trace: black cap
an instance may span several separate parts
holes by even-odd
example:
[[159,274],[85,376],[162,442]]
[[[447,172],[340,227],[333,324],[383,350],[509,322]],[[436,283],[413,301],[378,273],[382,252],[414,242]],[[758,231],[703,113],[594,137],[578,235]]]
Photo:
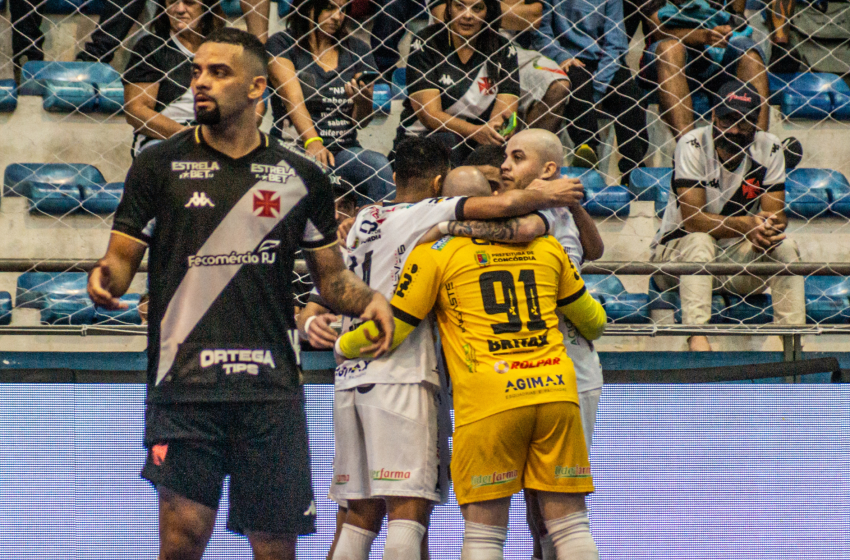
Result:
[[719,103],[715,106],[715,113],[717,117],[725,117],[731,115],[736,114],[753,121],[757,121],[762,102],[762,97],[754,87],[737,79],[733,79],[723,85],[720,89],[718,94],[720,99]]

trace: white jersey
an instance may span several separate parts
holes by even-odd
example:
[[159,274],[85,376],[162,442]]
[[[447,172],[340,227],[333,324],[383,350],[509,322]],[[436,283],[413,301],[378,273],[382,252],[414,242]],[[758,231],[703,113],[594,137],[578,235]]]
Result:
[[[674,158],[674,171],[669,201],[664,213],[661,226],[650,247],[654,250],[656,246],[687,235],[682,225],[682,217],[676,193],[676,188],[700,187],[706,190],[705,211],[723,216],[739,216],[756,214],[761,210],[760,201],[763,194],[769,192],[784,192],[785,174],[784,153],[778,138],[772,134],[760,131],[756,133],[754,142],[749,148],[745,157],[737,169],[730,171],[717,159],[711,125],[690,131],[677,142]],[[716,241],[722,248],[739,242],[741,238],[729,238]]]
[[[593,344],[582,336],[573,325],[559,314],[559,329],[564,337],[564,343],[568,356],[573,362],[576,374],[577,389],[579,393],[600,388],[603,384],[603,378],[601,365],[598,354],[595,350]],[[583,260],[583,249],[581,245],[579,231],[571,212],[567,207],[539,211],[548,222],[550,234],[558,240],[575,266],[579,269]]]
[[[347,239],[348,251],[345,257],[348,268],[363,279],[374,290],[391,299],[408,256],[422,236],[440,222],[463,219],[462,211],[465,197],[427,199],[415,204],[388,204],[366,208],[360,211]],[[335,389],[343,390],[374,383],[428,383],[440,387],[431,320],[426,318],[395,351],[376,360],[349,359],[336,368]],[[361,322],[357,319],[343,317],[342,332],[349,332]]]

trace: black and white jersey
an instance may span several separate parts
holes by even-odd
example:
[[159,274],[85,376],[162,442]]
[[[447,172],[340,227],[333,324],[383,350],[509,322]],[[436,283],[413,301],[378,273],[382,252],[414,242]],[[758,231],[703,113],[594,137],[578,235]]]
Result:
[[[520,95],[519,74],[516,48],[500,35],[498,49],[492,53],[482,53],[477,49],[467,62],[463,63],[452,46],[447,28],[441,23],[429,26],[413,38],[406,71],[408,94],[401,117],[401,125],[406,135],[422,135],[430,131],[417,119],[408,96],[420,91],[439,90],[442,111],[475,124],[484,124],[488,119],[498,94]],[[490,76],[487,62],[489,58],[498,72],[498,76]]]
[[[653,251],[656,246],[684,236],[688,233],[682,226],[683,221],[676,190],[680,188],[700,187],[706,190],[706,212],[723,216],[740,216],[757,214],[761,209],[761,197],[768,192],[785,192],[785,172],[784,153],[778,138],[772,134],[759,131],[738,168],[730,171],[721,163],[716,154],[711,125],[694,130],[683,136],[677,143],[674,158],[674,170],[669,201],[664,213],[661,226],[651,245]],[[741,238],[718,239],[718,245],[727,246],[738,242]]]
[[[260,147],[240,159],[232,159],[204,143],[200,127],[194,127],[142,152],[133,164],[126,179],[124,195],[114,219],[113,231],[149,244],[149,290],[148,399],[152,402],[277,400],[297,395],[300,386],[291,284],[294,256],[298,249],[313,250],[337,243],[333,196],[329,179],[316,165],[263,134]],[[157,221],[150,237],[144,233],[150,220]]]
[[[175,36],[165,38],[155,35],[144,35],[134,46],[122,78],[124,83],[140,84],[155,83],[159,85],[155,108],[157,112],[181,124],[193,124],[195,116],[193,95],[190,88],[192,76],[191,62],[194,56]],[[133,155],[136,156],[146,143],[156,139],[135,133],[133,143]]]

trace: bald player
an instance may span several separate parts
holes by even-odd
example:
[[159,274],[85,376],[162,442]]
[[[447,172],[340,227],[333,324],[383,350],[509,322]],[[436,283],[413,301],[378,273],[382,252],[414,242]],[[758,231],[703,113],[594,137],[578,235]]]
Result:
[[443,196],[447,197],[464,196],[490,196],[493,192],[490,184],[482,172],[474,166],[462,166],[454,169],[447,174],[443,188]]

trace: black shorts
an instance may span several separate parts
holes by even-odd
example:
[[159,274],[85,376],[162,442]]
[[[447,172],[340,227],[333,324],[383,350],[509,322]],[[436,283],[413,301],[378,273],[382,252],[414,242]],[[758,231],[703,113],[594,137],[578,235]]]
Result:
[[314,534],[316,511],[312,486],[303,394],[290,400],[270,402],[149,404],[146,411],[145,445],[148,449],[147,460],[140,475],[157,487],[162,487],[213,509],[217,509],[225,476],[230,474],[228,528],[236,533],[263,532],[285,536]]

